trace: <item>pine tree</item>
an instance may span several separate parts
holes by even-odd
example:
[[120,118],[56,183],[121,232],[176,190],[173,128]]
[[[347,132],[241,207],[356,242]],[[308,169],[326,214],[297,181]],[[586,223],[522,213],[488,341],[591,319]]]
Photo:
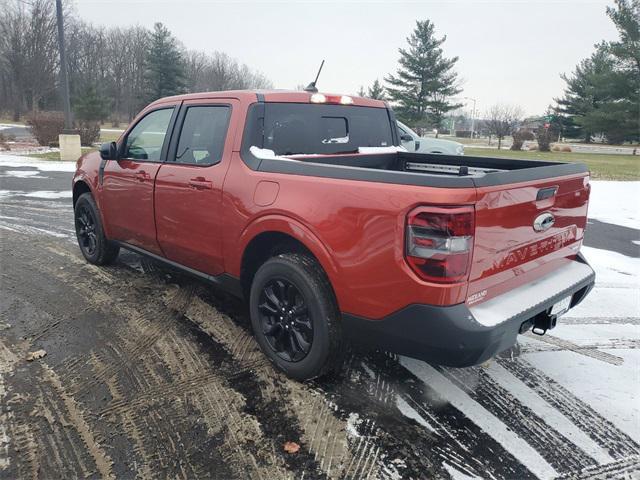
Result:
[[563,125],[574,125],[574,129],[567,132],[570,137],[573,131],[582,133],[586,142],[590,141],[594,132],[591,128],[598,130],[598,126],[584,120],[602,105],[609,93],[602,80],[611,70],[613,66],[605,48],[601,46],[592,56],[579,62],[571,76],[561,75],[561,77],[567,84],[563,98],[556,100],[559,106],[559,110],[565,118]]
[[368,97],[373,99],[384,100],[386,99],[385,90],[384,86],[380,83],[378,79],[376,79],[371,87],[368,88],[367,95]]
[[94,85],[87,85],[78,97],[74,99],[74,110],[75,118],[80,121],[95,122],[103,121],[108,115],[108,101],[105,97],[100,95],[98,91]]
[[79,95],[73,100],[73,107],[75,115],[77,131],[80,135],[82,145],[90,146],[99,140],[100,136],[100,122],[104,120],[108,115],[108,101],[98,90],[94,85],[90,84],[84,87]]
[[156,23],[151,34],[149,50],[147,54],[145,77],[145,90],[148,102],[164,97],[183,93],[186,91],[185,66],[183,55],[176,40],[162,23]]
[[386,89],[390,99],[396,103],[395,107],[401,120],[414,125],[440,127],[446,113],[463,105],[450,102],[452,97],[456,95],[462,90],[457,86],[457,74],[453,69],[459,57],[445,58],[441,46],[446,41],[446,36],[436,39],[434,24],[429,20],[417,21],[414,31],[407,39],[409,49],[400,48],[399,69],[395,75],[391,74],[384,79],[389,85]]
[[624,67],[634,72],[638,79],[640,79],[640,0],[615,0],[616,7],[607,7],[607,14],[614,23],[620,35],[620,40],[617,42],[610,42],[609,47],[612,53],[623,62]]
[[607,13],[617,27],[620,36],[617,42],[603,42],[597,45],[594,53],[578,65],[570,76],[561,76],[567,84],[562,98],[556,100],[558,104],[558,110],[562,115],[563,130],[568,137],[576,131],[580,131],[588,143],[593,134],[603,134],[611,144],[640,138],[640,0],[616,0],[616,8],[608,8]]

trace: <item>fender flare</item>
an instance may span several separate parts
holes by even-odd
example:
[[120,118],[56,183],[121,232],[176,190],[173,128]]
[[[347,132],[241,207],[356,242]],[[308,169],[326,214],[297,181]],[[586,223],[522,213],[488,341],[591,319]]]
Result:
[[229,272],[239,277],[243,255],[247,247],[254,238],[263,233],[274,232],[288,235],[300,242],[315,256],[327,275],[337,295],[337,286],[340,282],[340,270],[326,246],[314,232],[301,222],[293,218],[279,214],[269,214],[257,218],[247,225],[238,239],[237,254],[229,267]]
[[108,239],[109,236],[109,230],[108,226],[105,221],[104,216],[103,209],[102,211],[99,195],[97,195],[95,187],[92,183],[89,177],[83,172],[78,174],[73,178],[72,185],[72,194],[75,189],[76,185],[81,182],[85,184],[88,188],[98,208],[98,211],[103,230]]

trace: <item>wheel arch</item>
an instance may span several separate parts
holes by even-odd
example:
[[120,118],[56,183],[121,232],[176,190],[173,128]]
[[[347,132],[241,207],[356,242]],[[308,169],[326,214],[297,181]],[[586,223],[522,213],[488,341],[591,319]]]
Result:
[[281,253],[305,253],[317,260],[327,276],[337,301],[339,301],[337,293],[337,283],[339,278],[338,269],[328,250],[318,237],[311,232],[307,227],[292,219],[278,216],[270,216],[259,219],[247,228],[240,239],[240,255],[236,270],[239,274],[240,279],[245,296],[250,288],[251,282],[258,268],[269,258]]
[[[74,182],[73,189],[73,206],[75,207],[77,201],[80,196],[85,193],[91,193],[93,196],[93,193],[87,181],[83,179],[80,179]],[[95,195],[94,198],[95,201]]]
[[74,210],[78,199],[85,193],[90,193],[98,208],[98,212],[103,229],[106,235],[110,236],[110,230],[101,207],[100,198],[93,189],[90,180],[84,176],[80,176],[74,180],[72,191],[72,198]]

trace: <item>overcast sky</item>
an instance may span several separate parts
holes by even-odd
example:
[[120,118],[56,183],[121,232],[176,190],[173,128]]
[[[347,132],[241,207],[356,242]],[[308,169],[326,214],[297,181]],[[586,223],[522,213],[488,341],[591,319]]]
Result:
[[405,45],[417,19],[429,19],[435,23],[438,35],[447,35],[443,48],[447,56],[459,56],[457,70],[463,82],[463,96],[477,98],[477,110],[482,113],[495,103],[518,104],[529,114],[542,113],[553,97],[562,94],[563,83],[559,73],[572,71],[576,63],[592,52],[594,43],[616,38],[616,31],[605,12],[608,1],[516,1],[324,2],[223,2],[184,0],[115,1],[75,0],[76,10],[81,17],[97,25],[127,25],[138,24],[149,27],[160,20],[190,49],[209,51],[219,50],[260,71],[273,81],[275,88],[294,88],[313,79],[321,59],[327,59],[318,85],[321,91],[351,93],[396,69],[399,48]]

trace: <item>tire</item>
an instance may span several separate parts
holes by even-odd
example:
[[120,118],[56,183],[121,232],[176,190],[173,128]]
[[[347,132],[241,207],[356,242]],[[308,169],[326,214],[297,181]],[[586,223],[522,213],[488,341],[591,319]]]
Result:
[[257,271],[252,282],[250,296],[250,315],[254,334],[262,350],[274,365],[290,377],[297,380],[307,380],[325,375],[335,371],[341,366],[344,354],[342,330],[339,313],[333,292],[326,275],[316,260],[306,254],[294,253],[285,253],[269,259]]
[[119,253],[119,246],[109,241],[106,237],[101,223],[99,211],[91,193],[84,193],[78,199],[74,207],[74,215],[76,234],[81,252],[88,262],[97,265],[104,265],[112,263],[117,257]]

